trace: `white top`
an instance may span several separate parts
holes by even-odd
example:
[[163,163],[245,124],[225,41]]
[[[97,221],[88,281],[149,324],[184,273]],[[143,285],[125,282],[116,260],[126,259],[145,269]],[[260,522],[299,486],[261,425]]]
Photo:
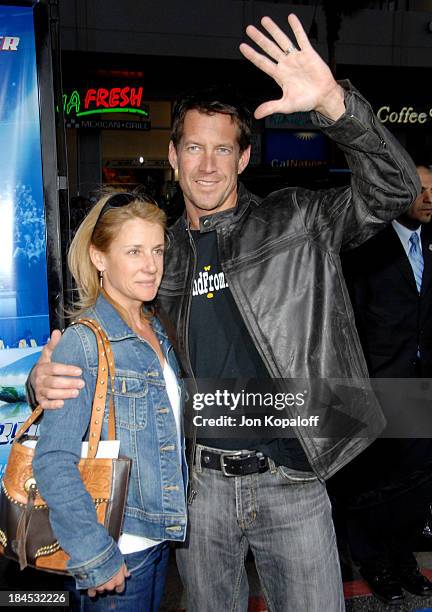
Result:
[[163,372],[167,392],[175,420],[177,431],[177,445],[179,456],[180,464],[181,466],[182,448],[182,433],[180,407],[180,393],[177,378],[173,370],[167,361],[165,361]]
[[[181,431],[180,396],[178,382],[175,374],[168,362],[165,359],[163,370],[164,379],[168,396],[175,420],[177,432],[177,444],[180,461],[181,464],[182,449],[181,438]],[[147,549],[160,543],[160,541],[153,540],[148,538],[127,533],[123,533],[120,537],[118,544],[120,550],[122,554],[128,554]]]
[[413,232],[417,233],[419,238],[420,251],[422,252],[421,233],[421,225],[415,230],[411,230],[397,221],[398,220],[393,220],[392,225],[398,235],[399,238],[405,251],[407,256],[409,256],[409,251],[411,246],[410,239]]

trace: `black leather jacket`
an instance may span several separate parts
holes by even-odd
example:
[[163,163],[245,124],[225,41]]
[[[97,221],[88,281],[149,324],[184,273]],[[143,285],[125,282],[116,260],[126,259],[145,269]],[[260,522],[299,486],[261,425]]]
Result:
[[[259,353],[272,377],[279,379],[280,387],[289,390],[290,378],[301,379],[309,398],[301,409],[293,407],[289,416],[320,415],[319,433],[311,437],[309,428],[298,428],[298,435],[313,469],[321,479],[329,477],[366,447],[384,427],[384,420],[376,400],[369,388],[368,374],[354,322],[353,314],[342,272],[339,255],[340,250],[357,246],[398,216],[408,207],[419,191],[417,173],[409,157],[386,129],[375,119],[369,104],[346,82],[346,112],[338,121],[333,123],[314,113],[314,122],[345,151],[352,173],[351,187],[317,191],[289,188],[273,193],[263,200],[253,195],[240,185],[236,209],[200,218],[200,232],[216,231],[221,265],[236,303]],[[192,375],[188,350],[188,326],[195,261],[194,246],[184,217],[171,228],[170,244],[166,254],[165,272],[158,296],[158,306],[177,332],[177,350],[185,371]]]

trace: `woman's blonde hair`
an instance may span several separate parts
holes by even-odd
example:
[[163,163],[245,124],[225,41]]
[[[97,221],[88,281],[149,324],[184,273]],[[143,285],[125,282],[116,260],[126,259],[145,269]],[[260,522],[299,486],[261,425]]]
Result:
[[123,192],[111,192],[102,196],[94,206],[79,227],[73,239],[68,252],[68,265],[77,287],[79,299],[75,301],[73,311],[69,312],[70,316],[76,317],[96,303],[100,290],[99,272],[91,261],[89,250],[91,243],[98,251],[107,252],[111,244],[126,221],[137,218],[156,224],[166,231],[166,214],[146,197],[138,194],[130,194],[133,198],[129,203],[113,208],[109,208],[100,216],[103,208],[110,198],[113,198]]

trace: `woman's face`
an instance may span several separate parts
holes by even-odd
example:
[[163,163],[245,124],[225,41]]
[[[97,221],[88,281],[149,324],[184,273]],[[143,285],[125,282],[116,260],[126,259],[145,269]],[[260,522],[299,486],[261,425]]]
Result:
[[164,242],[164,231],[160,225],[137,218],[127,221],[122,225],[119,232],[106,253],[95,251],[91,254],[93,262],[99,271],[103,270],[103,287],[110,297],[127,309],[155,299],[163,273]]

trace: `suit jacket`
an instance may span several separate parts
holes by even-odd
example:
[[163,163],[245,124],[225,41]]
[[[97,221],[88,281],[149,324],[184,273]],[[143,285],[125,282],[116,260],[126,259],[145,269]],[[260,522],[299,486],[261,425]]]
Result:
[[[422,225],[421,236],[424,265],[421,292],[418,293],[411,265],[396,231],[390,225],[355,250],[344,253],[342,258],[343,268],[350,294],[359,335],[371,378],[405,378],[430,377],[432,372],[432,226]],[[401,439],[385,438],[376,441],[337,475],[331,485],[331,489],[337,497],[349,499],[352,507],[381,503],[416,487],[429,475],[432,458],[432,442],[428,439],[405,438]],[[391,398],[383,394],[379,399],[388,420],[395,417],[395,408]],[[408,416],[411,406],[403,404]],[[417,358],[419,348],[421,359]]]
[[[432,227],[423,224],[421,236],[424,265],[421,292],[419,296],[410,263],[396,231],[390,225],[358,248],[345,254],[343,261],[344,271],[351,297],[357,326],[371,377],[390,378],[430,377],[432,372]],[[419,364],[417,354],[419,347],[421,358]]]

